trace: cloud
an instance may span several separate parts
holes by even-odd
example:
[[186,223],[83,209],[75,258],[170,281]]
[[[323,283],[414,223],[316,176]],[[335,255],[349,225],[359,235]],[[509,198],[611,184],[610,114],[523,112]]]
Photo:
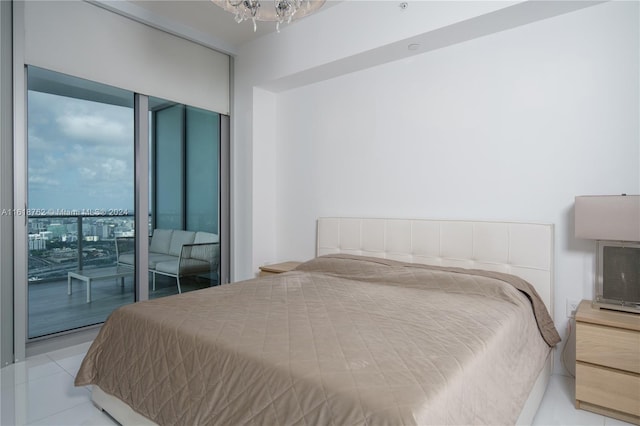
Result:
[[97,173],[95,169],[91,169],[83,167],[79,169],[79,171],[80,175],[85,179],[93,180],[97,175]]
[[54,179],[34,173],[30,173],[28,180],[29,185],[41,186],[44,187],[55,187],[60,186],[60,182]]
[[101,164],[101,168],[106,178],[111,179],[125,179],[130,176],[130,171],[126,162],[118,159],[110,158]]
[[28,117],[29,204],[31,208],[73,208],[77,209],[114,208],[131,208],[133,203],[134,155],[133,113],[131,109],[123,107],[37,92],[29,92]]
[[88,142],[105,142],[121,144],[125,142],[133,140],[133,133],[126,134],[127,128],[123,123],[108,118],[104,116],[94,115],[75,115],[67,113],[65,115],[57,117],[56,121],[59,125],[63,133],[77,140],[84,140]]

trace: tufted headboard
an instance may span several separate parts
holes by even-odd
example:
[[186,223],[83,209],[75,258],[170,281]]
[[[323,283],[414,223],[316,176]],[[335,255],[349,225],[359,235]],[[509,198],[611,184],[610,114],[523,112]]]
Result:
[[549,312],[553,317],[554,241],[554,228],[552,224],[542,224],[499,222],[408,219],[350,218],[319,218],[317,225],[317,255],[342,253],[385,258],[413,263],[480,269],[509,273],[521,277],[533,285],[546,305]]

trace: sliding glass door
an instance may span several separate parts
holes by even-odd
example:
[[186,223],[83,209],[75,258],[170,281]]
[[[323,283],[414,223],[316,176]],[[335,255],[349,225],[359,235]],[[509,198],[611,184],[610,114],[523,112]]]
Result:
[[[173,231],[173,240],[179,235],[188,241],[199,242],[198,236],[217,243],[213,248],[212,267],[207,272],[180,277],[180,289],[177,284],[178,277],[155,273],[155,283],[150,294],[151,298],[212,286],[219,284],[220,245],[220,114],[162,99],[149,97],[150,133],[149,145],[151,154],[150,171],[151,198],[150,203],[152,232],[156,229]],[[150,252],[152,258],[156,253]]]
[[127,91],[34,67],[28,67],[28,203],[27,208],[28,230],[28,338],[32,339],[103,322],[115,308],[135,301],[133,264],[121,267],[117,262],[118,250],[133,254],[133,244],[117,244],[118,239],[133,239],[135,226],[133,209],[134,191],[134,134],[133,93]]
[[[222,230],[221,171],[222,148],[228,145],[228,118],[216,113],[162,99],[137,95],[128,91],[30,66],[27,73],[27,159],[28,201],[26,213],[28,260],[27,307],[27,339],[32,340],[102,323],[114,309],[137,300],[160,297],[220,284],[221,232],[228,239],[228,230]],[[163,259],[175,254],[177,263],[156,267],[154,235],[156,229],[165,230],[164,235],[173,235]],[[139,125],[148,126],[149,141],[142,142],[143,154],[133,138]],[[136,194],[149,200],[149,210],[141,206],[136,225]],[[136,173],[149,178],[149,190],[135,187]],[[136,96],[148,99],[148,107],[134,108]],[[140,167],[140,158],[149,157],[148,167]],[[148,259],[137,273],[135,266],[142,258]],[[209,263],[209,267],[192,269],[199,262]],[[180,268],[187,255],[190,268]],[[227,140],[222,144],[220,134],[227,134]]]
[[150,206],[153,213],[152,218],[153,228],[168,229],[184,229],[184,217],[183,204],[184,194],[183,175],[184,153],[184,106],[156,99],[150,97],[150,149],[152,161],[150,169],[150,180],[153,190]]
[[185,211],[186,229],[193,230],[199,230],[219,234],[220,206],[220,188],[219,181],[220,167],[220,114],[192,107],[186,107],[185,174]]

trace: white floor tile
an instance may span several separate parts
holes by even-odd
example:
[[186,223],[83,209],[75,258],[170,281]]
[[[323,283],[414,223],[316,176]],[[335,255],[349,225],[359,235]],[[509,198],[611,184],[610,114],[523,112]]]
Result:
[[69,409],[30,424],[30,426],[111,426],[118,425],[116,422],[99,410],[90,402],[86,402]]
[[633,426],[633,424],[629,423],[619,420],[611,418],[605,417],[605,426]]
[[92,342],[87,342],[80,344],[62,349],[49,352],[46,355],[53,360],[56,361],[67,358],[82,354],[83,356],[87,352]]
[[2,382],[2,389],[6,386],[13,386],[44,377],[59,373],[65,370],[45,355],[38,355],[40,356],[31,357],[24,361],[16,363],[0,369],[0,379]]
[[569,425],[592,426],[604,426],[605,422],[604,416],[575,408],[574,389],[574,379],[570,377],[559,375],[552,375],[543,400],[533,422],[533,426]]
[[86,354],[87,353],[80,353],[82,354],[75,355],[65,358],[58,359],[54,362],[57,364],[67,372],[75,377]]
[[62,372],[16,385],[14,395],[15,419],[17,424],[28,424],[45,418],[90,401],[90,394],[84,386],[76,388],[73,384],[74,377],[63,370]]

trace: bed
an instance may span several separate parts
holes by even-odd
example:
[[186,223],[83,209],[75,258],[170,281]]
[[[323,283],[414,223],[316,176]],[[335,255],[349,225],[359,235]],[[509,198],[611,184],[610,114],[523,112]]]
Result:
[[317,257],[290,272],[126,306],[112,313],[89,350],[76,377],[76,385],[93,385],[93,401],[123,424],[328,424],[528,424],[533,419],[551,372],[552,349],[560,339],[552,322],[553,225],[520,223],[352,218],[320,218],[317,225]]

